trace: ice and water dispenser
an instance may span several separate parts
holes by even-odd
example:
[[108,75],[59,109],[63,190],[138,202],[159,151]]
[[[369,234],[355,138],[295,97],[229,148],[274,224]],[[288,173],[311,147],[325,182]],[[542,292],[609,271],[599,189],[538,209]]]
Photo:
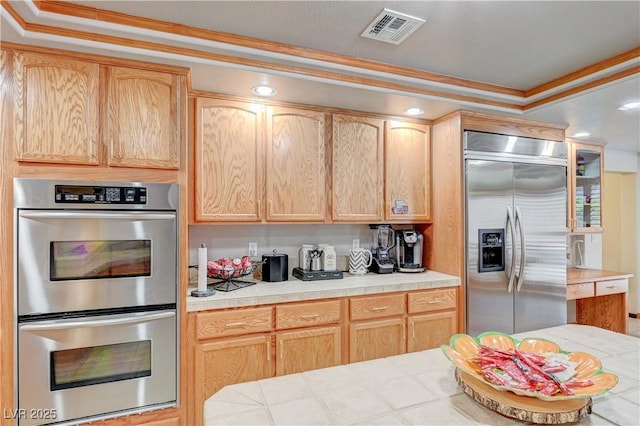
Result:
[[505,255],[505,250],[504,229],[478,229],[478,243],[479,248],[478,255],[478,264],[479,272],[504,271]]

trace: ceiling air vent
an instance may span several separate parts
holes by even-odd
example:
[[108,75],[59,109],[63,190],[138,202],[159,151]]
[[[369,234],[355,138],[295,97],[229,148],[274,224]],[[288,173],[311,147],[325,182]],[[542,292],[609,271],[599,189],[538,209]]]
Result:
[[361,34],[361,36],[381,41],[398,45],[423,24],[425,20],[412,16],[401,13],[385,8]]

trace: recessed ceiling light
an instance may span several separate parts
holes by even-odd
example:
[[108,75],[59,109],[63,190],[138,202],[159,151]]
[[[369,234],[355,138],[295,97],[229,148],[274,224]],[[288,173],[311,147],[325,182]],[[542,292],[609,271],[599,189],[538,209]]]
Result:
[[640,102],[630,102],[619,107],[618,110],[623,110],[636,109],[640,108]]
[[277,92],[273,87],[265,85],[260,85],[252,88],[252,92],[256,95],[258,96],[267,97],[275,95]]
[[572,137],[585,137],[590,136],[590,133],[588,132],[577,132],[572,135]]
[[405,110],[405,114],[413,116],[422,114],[424,112],[421,108],[417,107],[412,107]]

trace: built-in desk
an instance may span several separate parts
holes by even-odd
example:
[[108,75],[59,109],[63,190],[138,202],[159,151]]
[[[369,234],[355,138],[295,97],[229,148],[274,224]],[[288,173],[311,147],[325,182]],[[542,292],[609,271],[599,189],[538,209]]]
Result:
[[622,333],[627,333],[627,319],[628,313],[627,304],[628,280],[634,274],[594,269],[577,269],[573,268],[567,270],[567,300],[576,300],[576,320],[577,324],[591,325]]

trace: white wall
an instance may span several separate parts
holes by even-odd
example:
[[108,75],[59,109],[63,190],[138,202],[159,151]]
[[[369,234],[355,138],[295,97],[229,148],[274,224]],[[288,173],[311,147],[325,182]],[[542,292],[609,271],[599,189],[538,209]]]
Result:
[[[640,153],[633,153],[625,151],[618,151],[605,148],[605,171],[609,172],[632,173],[636,173],[636,189],[640,192]],[[640,265],[640,194],[637,194],[635,207],[636,215],[636,265]],[[634,288],[629,292],[628,309],[630,313],[640,313],[640,289]],[[634,283],[640,283],[640,277],[635,277]],[[606,188],[604,188],[605,193],[606,195]],[[604,225],[606,230],[606,222]]]

